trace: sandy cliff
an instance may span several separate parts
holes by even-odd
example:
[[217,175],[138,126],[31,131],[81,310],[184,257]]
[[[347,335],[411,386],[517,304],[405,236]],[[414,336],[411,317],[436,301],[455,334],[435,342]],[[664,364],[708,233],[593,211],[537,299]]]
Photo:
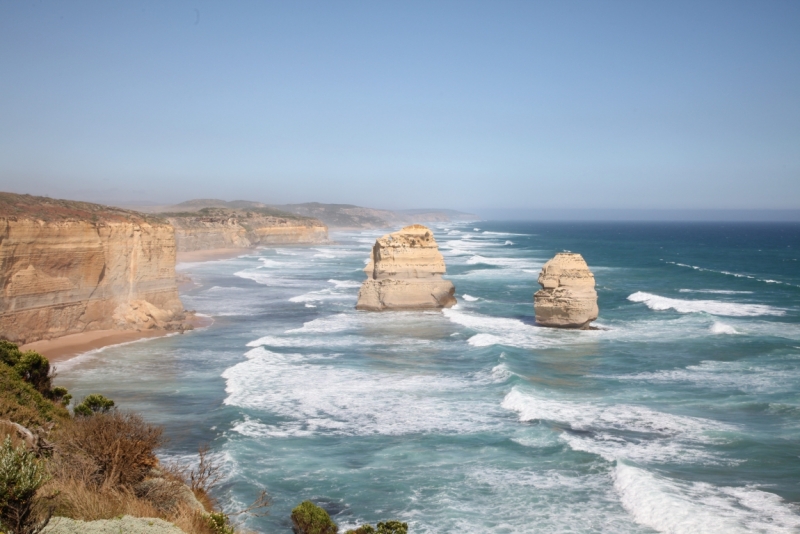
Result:
[[204,208],[198,211],[176,214],[165,214],[175,229],[178,252],[187,252],[214,249],[244,249],[260,245],[321,243],[327,241],[327,226],[315,219],[293,216],[283,217],[260,212],[258,208],[250,210],[242,209]]
[[176,248],[173,229],[166,221],[144,216],[138,213],[86,203],[0,193],[0,334],[20,344],[94,330],[180,329],[184,315],[175,280],[175,260]]
[[543,288],[534,294],[535,315],[537,323],[546,326],[564,328],[587,328],[590,322],[596,319],[598,315],[597,296],[594,277],[582,256],[575,253],[559,253],[542,267],[538,282]]
[[420,225],[411,225],[397,232],[385,235],[377,240],[372,250],[369,263],[364,270],[368,277],[362,285],[358,298],[356,309],[377,311],[391,309],[417,309],[450,307],[456,303],[454,296],[455,289],[452,282],[441,278],[446,271],[445,264],[432,233],[427,227]]

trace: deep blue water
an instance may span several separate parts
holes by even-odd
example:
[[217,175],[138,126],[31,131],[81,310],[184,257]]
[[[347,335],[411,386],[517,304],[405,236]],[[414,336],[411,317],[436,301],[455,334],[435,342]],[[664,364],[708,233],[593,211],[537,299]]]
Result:
[[[215,318],[209,329],[91,352],[63,365],[58,379],[78,396],[99,391],[167,426],[171,440],[166,456],[186,457],[208,440],[231,474],[219,494],[232,509],[245,504],[264,486],[274,498],[270,516],[247,523],[259,532],[288,532],[291,507],[308,497],[324,505],[343,528],[390,518],[407,520],[413,533],[454,532],[800,532],[800,266],[800,224],[654,224],[481,222],[433,227],[460,304],[443,312],[355,312],[354,304],[371,244],[383,232],[333,233],[336,245],[311,248],[270,248],[233,260],[180,265],[198,284],[182,296],[185,306]],[[562,249],[582,253],[596,276],[600,310],[597,331],[566,331],[535,326],[532,300],[540,265]]]

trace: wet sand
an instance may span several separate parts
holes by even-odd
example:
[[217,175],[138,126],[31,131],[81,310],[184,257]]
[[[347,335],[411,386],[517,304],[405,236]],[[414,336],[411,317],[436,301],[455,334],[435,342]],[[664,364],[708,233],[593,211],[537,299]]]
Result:
[[[100,330],[69,335],[50,340],[41,340],[21,346],[21,350],[33,350],[45,356],[52,363],[67,360],[74,356],[93,350],[108,346],[131,342],[143,339],[159,337],[177,333],[176,331],[153,329],[140,331]],[[195,328],[201,328],[209,326],[214,322],[212,318],[204,316],[194,316],[187,321]]]

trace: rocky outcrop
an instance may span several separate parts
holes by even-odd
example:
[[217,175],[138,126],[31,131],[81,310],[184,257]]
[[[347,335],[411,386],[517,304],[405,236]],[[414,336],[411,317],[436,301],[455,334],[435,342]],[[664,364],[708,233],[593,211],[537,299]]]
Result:
[[120,533],[133,534],[185,534],[182,530],[173,524],[158,518],[140,518],[127,515],[118,518],[90,521],[75,520],[63,517],[53,517],[47,526],[42,530],[42,534],[116,534]]
[[129,211],[92,204],[4,193],[0,194],[0,335],[20,344],[94,330],[183,329],[184,309],[179,299],[175,278],[175,241],[173,228],[164,220]]
[[534,303],[536,322],[544,326],[563,328],[588,328],[590,322],[598,317],[597,295],[595,288],[595,279],[583,257],[578,253],[559,253],[544,265],[538,279],[542,289],[534,294]]
[[418,309],[452,307],[456,302],[454,295],[455,289],[452,282],[441,278],[446,271],[445,264],[432,233],[427,227],[416,224],[379,238],[373,247],[368,265],[364,270],[368,277],[361,287],[356,308],[361,310]]
[[204,208],[196,212],[191,212],[176,214],[166,214],[174,229],[179,252],[190,252],[199,250],[248,248],[263,245],[310,244],[326,242],[328,237],[326,225],[316,219],[294,216],[283,217],[261,212],[260,208],[236,210],[220,208]]

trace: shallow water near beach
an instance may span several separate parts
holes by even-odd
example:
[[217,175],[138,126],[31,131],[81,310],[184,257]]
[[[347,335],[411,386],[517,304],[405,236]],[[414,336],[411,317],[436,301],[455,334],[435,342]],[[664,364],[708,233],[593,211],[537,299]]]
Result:
[[[186,461],[202,442],[209,442],[229,474],[218,495],[229,510],[245,507],[265,487],[274,498],[269,517],[249,519],[247,525],[257,532],[290,532],[290,508],[308,498],[326,507],[343,531],[361,523],[395,518],[409,523],[411,533],[633,532],[637,533],[800,532],[800,224],[655,224],[482,222],[432,226],[456,288],[458,307],[440,312],[357,312],[354,307],[369,249],[380,231],[331,233],[336,245],[307,248],[267,248],[230,260],[178,265],[197,284],[181,296],[186,308],[214,317],[214,325],[203,330],[98,350],[59,365],[58,381],[79,397],[97,391],[165,426],[171,440],[163,456]],[[534,324],[532,298],[541,264],[562,249],[582,253],[596,277],[600,311],[596,331],[569,331],[540,328]]]

